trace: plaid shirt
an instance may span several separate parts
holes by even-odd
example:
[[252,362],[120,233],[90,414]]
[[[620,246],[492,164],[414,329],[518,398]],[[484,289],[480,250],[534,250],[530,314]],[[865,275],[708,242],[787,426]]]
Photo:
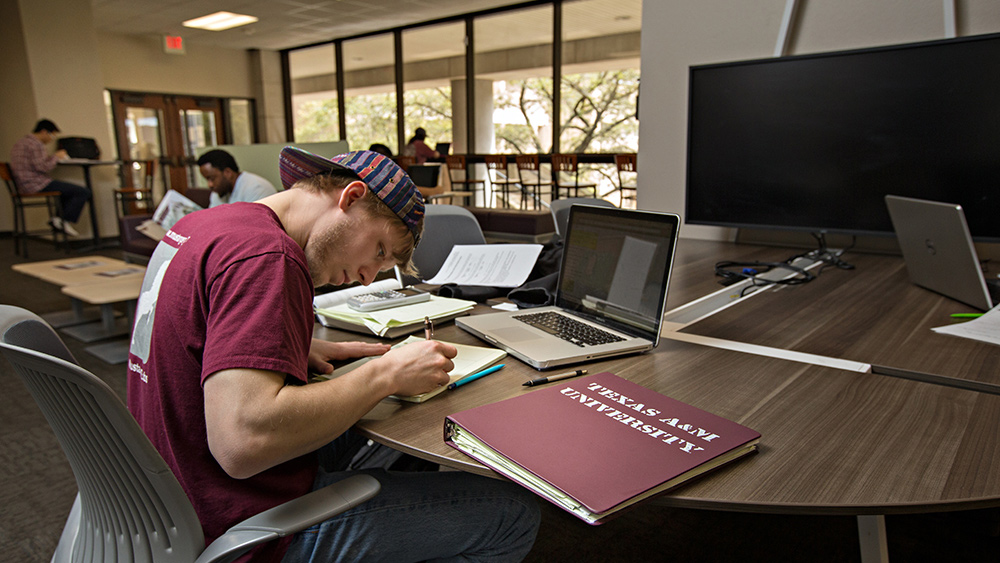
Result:
[[57,165],[58,160],[54,154],[50,156],[44,144],[33,135],[29,134],[16,142],[11,150],[10,161],[12,172],[15,177],[20,192],[26,194],[41,192],[53,179],[48,175]]

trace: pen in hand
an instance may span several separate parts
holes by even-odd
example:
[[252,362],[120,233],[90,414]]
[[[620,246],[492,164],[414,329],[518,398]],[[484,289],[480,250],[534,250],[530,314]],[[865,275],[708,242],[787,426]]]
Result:
[[474,374],[467,376],[452,383],[447,386],[450,391],[460,386],[493,373],[499,370],[505,366],[505,364],[499,364],[480,371]]
[[534,386],[556,381],[563,379],[587,374],[587,369],[579,369],[574,371],[554,375],[540,378],[533,379],[522,384],[522,386]]

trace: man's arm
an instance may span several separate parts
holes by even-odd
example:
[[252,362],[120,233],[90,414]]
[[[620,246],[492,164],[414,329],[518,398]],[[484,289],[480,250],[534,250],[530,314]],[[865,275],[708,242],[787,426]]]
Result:
[[265,370],[231,369],[216,372],[207,378],[204,385],[206,426],[210,451],[225,471],[234,478],[247,478],[283,462],[316,450],[346,431],[382,399],[392,394],[411,395],[425,392],[448,382],[448,373],[454,366],[451,360],[457,353],[454,347],[436,340],[411,344],[392,351],[336,379],[301,386],[285,385],[285,375]]

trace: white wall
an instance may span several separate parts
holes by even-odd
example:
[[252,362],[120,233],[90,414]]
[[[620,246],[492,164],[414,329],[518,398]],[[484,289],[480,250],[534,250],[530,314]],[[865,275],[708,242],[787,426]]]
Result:
[[[66,136],[94,137],[106,153],[111,144],[104,110],[102,82],[96,35],[92,26],[79,23],[93,21],[90,3],[59,0],[16,0],[3,3],[2,14],[5,18],[0,25],[1,44],[12,49],[3,51],[3,57],[15,59],[4,63],[4,68],[15,71],[12,75],[4,75],[4,91],[11,87],[14,92],[4,93],[4,124],[0,130],[0,151],[5,161],[15,141],[29,132],[39,118],[52,119]],[[118,177],[113,167],[102,166],[93,169],[92,174],[99,225],[104,235],[117,233],[112,192],[118,185]],[[59,166],[52,176],[82,184],[82,173],[79,167]],[[9,230],[13,227],[9,199],[4,196],[0,209],[0,230]],[[89,211],[83,215],[77,229],[85,236],[91,235]],[[29,217],[29,222],[44,221],[44,216]]]
[[[683,215],[686,156],[688,67],[692,65],[767,57],[774,55],[786,0],[702,0],[691,2],[647,0],[643,3],[638,203],[641,208],[675,212]],[[958,36],[1000,32],[1000,0],[798,0],[799,7],[787,53],[789,55],[940,39],[945,37],[945,4],[956,6]],[[686,225],[680,233],[687,238],[729,239],[734,235],[731,229]]]
[[164,53],[161,35],[126,35],[98,34],[97,41],[103,87],[113,90],[182,94],[200,96],[253,98],[254,94],[251,67],[250,51],[187,45],[184,54],[180,55]]

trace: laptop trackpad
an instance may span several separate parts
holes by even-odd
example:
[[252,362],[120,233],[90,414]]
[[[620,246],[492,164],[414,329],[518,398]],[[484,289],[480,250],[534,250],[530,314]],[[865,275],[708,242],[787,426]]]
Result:
[[494,331],[494,334],[501,339],[508,342],[516,342],[528,340],[537,339],[538,335],[531,332],[531,331],[518,327],[507,327],[505,328],[499,328]]

